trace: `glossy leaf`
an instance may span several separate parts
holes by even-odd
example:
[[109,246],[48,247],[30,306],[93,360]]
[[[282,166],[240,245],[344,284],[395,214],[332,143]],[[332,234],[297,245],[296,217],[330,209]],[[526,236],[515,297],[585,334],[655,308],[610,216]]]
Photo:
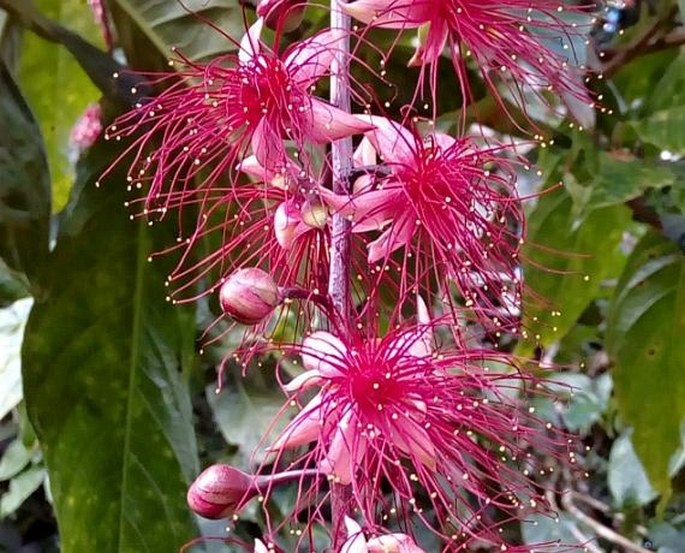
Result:
[[634,428],[632,441],[653,485],[660,493],[668,495],[670,487],[668,463],[680,444],[680,424],[685,418],[685,343],[685,257],[674,243],[654,233],[650,233],[637,245],[624,270],[608,313],[606,337],[608,350],[614,362],[614,382],[619,413],[626,424]]
[[[127,15],[130,20],[147,38],[150,43],[164,56],[170,56],[172,46],[176,47],[188,58],[194,60],[206,59],[235,49],[245,30],[243,11],[238,0],[192,0],[164,2],[157,0],[113,0],[112,3]],[[205,20],[211,21],[217,28],[213,30]],[[223,33],[230,35],[236,42],[231,42]]]
[[[77,152],[70,150],[69,138],[71,130],[88,105],[99,98],[100,93],[79,64],[67,50],[27,32],[24,39],[20,67],[20,83],[40,124],[45,141],[52,179],[54,209],[58,210],[65,205],[74,176],[73,162]],[[63,24],[93,40],[97,40],[98,32],[90,11],[83,1],[77,0],[36,0],[37,7],[44,16]]]
[[618,248],[623,231],[631,218],[625,206],[611,206],[589,211],[578,221],[574,215],[572,198],[563,189],[543,194],[529,219],[529,233],[524,252],[524,276],[528,289],[524,302],[524,326],[533,339],[521,344],[522,353],[537,343],[546,346],[562,338],[597,294],[603,279],[618,274],[624,258]]
[[81,166],[55,251],[50,255],[45,285],[47,301],[36,303],[28,324],[24,342],[22,370],[28,413],[40,441],[51,477],[50,482],[60,529],[62,552],[97,551],[101,553],[138,553],[148,551],[175,551],[197,533],[185,503],[186,484],[199,471],[189,394],[180,370],[194,335],[194,314],[166,303],[163,281],[168,269],[163,263],[149,264],[146,259],[159,236],[142,221],[131,221],[123,205],[126,193],[122,174],[116,174],[100,190],[93,186],[108,158],[117,154],[99,145]]
[[48,240],[50,209],[50,180],[40,131],[10,72],[0,59],[0,147],[0,256],[12,270],[26,273],[31,279],[37,275],[48,250]]

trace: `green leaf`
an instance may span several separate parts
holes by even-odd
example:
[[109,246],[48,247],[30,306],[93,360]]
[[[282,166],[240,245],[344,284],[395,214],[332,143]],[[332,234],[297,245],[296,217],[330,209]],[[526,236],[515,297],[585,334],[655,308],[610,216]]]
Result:
[[640,461],[635,452],[629,436],[623,435],[613,442],[609,458],[607,480],[610,492],[616,506],[621,509],[645,505],[656,498],[657,494],[651,484]]
[[20,439],[15,439],[6,449],[0,461],[0,481],[5,481],[15,476],[27,466],[35,452],[26,447]]
[[[80,65],[68,51],[30,33],[25,33],[19,73],[21,86],[40,124],[45,141],[52,179],[54,209],[59,211],[66,203],[74,176],[73,158],[76,153],[68,149],[71,130],[88,105],[97,100],[100,94]],[[36,0],[37,5],[43,15],[55,21],[67,24],[71,29],[97,40],[97,30],[90,12],[81,0]]]
[[0,255],[11,269],[25,273],[31,278],[35,277],[48,251],[48,242],[50,207],[50,183],[46,159],[39,129],[12,76],[2,61],[0,61],[0,144]]
[[164,279],[170,267],[165,259],[151,265],[146,258],[157,243],[169,243],[163,227],[150,229],[143,221],[130,221],[125,205],[125,178],[119,170],[98,190],[94,185],[106,162],[120,154],[99,143],[79,167],[79,173],[56,247],[49,259],[49,279],[45,283],[47,298],[34,306],[26,331],[23,353],[23,380],[28,413],[42,447],[47,465],[64,553],[95,551],[102,553],[131,553],[173,551],[198,534],[185,502],[186,483],[199,471],[189,395],[181,370],[194,334],[194,313],[165,302]]
[[585,209],[610,206],[624,203],[639,196],[646,190],[650,188],[658,189],[673,185],[677,179],[677,175],[668,164],[660,165],[630,156],[620,156],[615,154],[602,152],[599,156],[599,167],[592,181],[587,185],[590,190],[588,201],[583,205]]
[[[524,262],[524,277],[527,284],[527,291],[524,298],[525,311],[523,325],[539,344],[546,346],[564,337],[585,309],[596,296],[604,279],[618,274],[624,258],[619,249],[622,234],[630,220],[629,211],[623,206],[610,206],[589,211],[579,220],[574,216],[572,199],[566,191],[558,190],[543,194],[529,218],[529,230],[523,256]],[[521,354],[534,345],[529,342],[520,342]]]
[[646,107],[654,111],[664,110],[676,106],[681,106],[685,105],[685,54],[682,53],[672,61],[655,86],[653,86],[653,91]]
[[[269,428],[285,402],[284,396],[279,392],[279,385],[273,376],[273,369],[271,366],[263,371],[253,370],[244,379],[237,375],[228,383],[224,385],[223,390],[217,395],[214,385],[206,388],[206,395],[220,430],[226,441],[239,447],[239,458],[244,468],[251,469],[250,463],[259,463],[264,461],[267,443],[263,443],[263,436],[269,430],[276,432],[279,428]],[[283,425],[287,422],[285,413],[282,418]],[[266,371],[272,371],[270,375]]]
[[37,466],[32,466],[11,480],[9,490],[0,499],[0,518],[3,518],[17,510],[43,483],[46,475],[44,468]]
[[680,425],[685,417],[685,353],[685,257],[674,243],[654,233],[650,233],[640,241],[627,263],[618,285],[607,316],[606,346],[615,364],[614,379],[618,411],[626,424],[634,428],[632,441],[654,487],[667,498],[670,488],[669,461],[680,444]]
[[[242,8],[237,0],[192,0],[164,2],[157,0],[113,0],[112,4],[123,11],[154,47],[164,56],[169,56],[172,47],[176,47],[187,57],[192,60],[199,60],[213,57],[237,49],[237,42],[233,42],[222,35],[223,32],[239,42],[245,31]],[[217,28],[213,30],[203,19],[211,21]],[[119,22],[118,27],[126,26]]]
[[685,127],[685,106],[681,105],[676,107],[655,112],[648,117],[634,124],[635,131],[642,140],[677,155],[685,155],[685,133],[683,130]]

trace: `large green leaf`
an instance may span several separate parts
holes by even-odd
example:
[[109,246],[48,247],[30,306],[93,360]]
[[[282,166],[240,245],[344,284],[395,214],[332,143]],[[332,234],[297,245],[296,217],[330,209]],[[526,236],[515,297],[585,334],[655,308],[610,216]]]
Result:
[[194,314],[166,303],[163,282],[169,268],[164,260],[151,264],[146,260],[157,239],[165,243],[170,239],[140,221],[131,222],[124,206],[126,182],[120,173],[108,180],[104,189],[94,188],[105,162],[118,154],[98,144],[79,168],[73,197],[66,211],[56,249],[50,256],[44,284],[48,297],[35,305],[26,330],[22,363],[25,396],[30,417],[43,448],[60,529],[62,549],[65,553],[92,551],[103,553],[173,552],[197,533],[185,501],[186,483],[197,473],[198,465],[189,394],[181,370],[193,344]]
[[625,422],[634,428],[632,441],[654,487],[667,496],[670,488],[669,473],[669,461],[680,445],[680,426],[685,417],[685,344],[685,257],[675,244],[653,232],[642,239],[629,259],[619,283],[608,314],[606,337],[608,350],[615,364],[614,377],[618,410]]
[[[171,1],[149,0],[111,0],[112,6],[124,12],[157,50],[164,56],[170,55],[172,47],[176,47],[187,57],[193,60],[205,59],[236,49],[236,44],[227,39],[221,32],[228,34],[236,41],[240,40],[245,29],[242,9],[238,0],[197,0]],[[117,23],[124,35],[128,36],[130,31],[118,16]],[[222,32],[212,29],[203,19],[211,21]],[[115,8],[115,18],[118,13]]]
[[[524,327],[535,336],[535,341],[545,346],[563,337],[590,303],[596,296],[602,281],[610,276],[618,275],[623,258],[618,247],[624,230],[631,218],[628,209],[620,205],[606,207],[588,211],[579,219],[574,215],[573,200],[565,190],[559,190],[543,194],[529,219],[529,231],[524,253],[524,275],[528,291],[525,298]],[[530,341],[521,345],[522,350],[529,352],[532,345]]]
[[663,149],[678,155],[685,155],[685,133],[683,130],[685,127],[685,106],[681,105],[667,109],[658,111],[646,118],[638,122],[634,125],[637,133],[642,140]]
[[40,131],[14,80],[4,63],[0,61],[0,136],[0,255],[11,269],[35,277],[48,251],[48,242],[50,207],[50,185],[48,169]]
[[[73,164],[69,159],[75,155],[69,151],[69,139],[71,130],[89,103],[98,99],[99,93],[79,64],[68,51],[30,33],[25,33],[20,66],[20,82],[41,126],[46,145],[52,179],[54,206],[56,211],[65,205],[74,176]],[[55,21],[63,23],[92,40],[97,40],[98,32],[89,9],[82,0],[35,0],[42,14]]]

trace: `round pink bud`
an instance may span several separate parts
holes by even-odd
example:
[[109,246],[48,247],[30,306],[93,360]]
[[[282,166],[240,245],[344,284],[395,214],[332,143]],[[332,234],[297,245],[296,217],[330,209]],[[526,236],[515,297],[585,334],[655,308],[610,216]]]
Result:
[[192,511],[203,517],[211,519],[220,519],[233,515],[248,500],[259,493],[254,483],[254,478],[247,474],[233,467],[226,465],[217,464],[209,467],[198,476],[189,488],[187,495],[187,502]]
[[224,313],[236,321],[246,325],[252,325],[260,323],[273,312],[276,306],[280,303],[278,287],[270,275],[260,269],[253,268],[239,269],[229,276],[221,286],[219,298]]
[[304,14],[305,4],[304,0],[261,0],[257,7],[257,13],[259,17],[264,17],[267,27],[276,30],[280,24],[283,32],[291,32],[298,28],[302,22]]

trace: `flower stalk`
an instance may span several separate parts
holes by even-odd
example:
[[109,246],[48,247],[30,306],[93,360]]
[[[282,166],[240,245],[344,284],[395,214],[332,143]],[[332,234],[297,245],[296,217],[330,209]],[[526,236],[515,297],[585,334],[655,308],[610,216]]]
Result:
[[[340,212],[332,215],[331,230],[331,250],[328,292],[334,307],[343,322],[349,318],[349,281],[351,224]],[[330,103],[342,111],[349,113],[351,108],[349,72],[350,58],[350,37],[351,17],[341,10],[346,0],[331,0],[330,28],[333,32],[338,31],[340,35],[331,66],[330,85]],[[352,169],[353,145],[351,137],[345,137],[331,142],[332,184],[334,193],[343,194],[349,193],[349,175]],[[336,526],[333,531],[333,542],[334,548],[346,539],[345,526],[339,521],[344,521],[351,494],[350,486],[331,482],[331,498],[332,520]]]

